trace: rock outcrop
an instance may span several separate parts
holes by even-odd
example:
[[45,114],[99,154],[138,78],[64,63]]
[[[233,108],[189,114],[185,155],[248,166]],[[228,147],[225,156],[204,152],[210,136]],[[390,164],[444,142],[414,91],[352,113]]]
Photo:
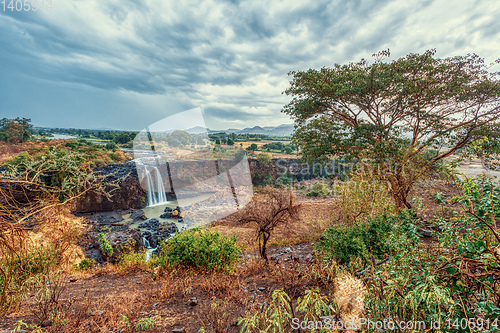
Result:
[[[130,209],[137,209],[145,207],[146,203],[146,192],[140,185],[136,168],[134,163],[130,161],[120,165],[114,164],[96,168],[93,172],[106,176],[103,181],[108,184],[104,185],[107,191],[111,191],[112,194],[110,199],[101,193],[90,191],[85,194],[81,199],[76,202],[73,211],[77,213],[100,212]],[[116,182],[119,187],[115,189],[112,185],[107,185]]]

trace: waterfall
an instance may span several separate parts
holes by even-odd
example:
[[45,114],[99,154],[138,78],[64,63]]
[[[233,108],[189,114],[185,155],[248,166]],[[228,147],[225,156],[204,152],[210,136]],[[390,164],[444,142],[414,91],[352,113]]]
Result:
[[154,248],[152,248],[149,242],[146,238],[147,237],[143,237],[143,242],[145,249],[145,259],[146,263],[151,257],[153,253],[158,247]]
[[160,172],[156,166],[153,166],[151,171],[145,168],[145,175],[146,181],[148,202],[148,206],[152,206],[163,203],[167,202],[166,192],[164,186],[162,177]]
[[143,239],[143,243],[146,249],[151,249],[151,247],[149,242],[144,236]]

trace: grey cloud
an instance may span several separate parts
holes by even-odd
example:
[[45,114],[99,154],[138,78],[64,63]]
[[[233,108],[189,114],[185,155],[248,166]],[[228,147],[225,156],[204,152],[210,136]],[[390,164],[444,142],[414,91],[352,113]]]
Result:
[[[443,1],[416,1],[410,6],[399,6],[399,1],[309,1],[297,6],[283,6],[271,1],[213,1],[211,6],[175,4],[171,12],[160,12],[160,3],[125,0],[99,3],[101,13],[117,31],[113,34],[94,32],[89,22],[91,13],[75,13],[68,9],[67,17],[59,17],[58,21],[30,13],[0,14],[1,42],[0,60],[9,65],[10,72],[38,79],[82,85],[112,93],[123,91],[141,95],[165,95],[200,104],[215,118],[258,122],[253,113],[240,110],[245,107],[258,107],[267,111],[271,120],[280,118],[276,116],[284,102],[279,84],[285,84],[290,79],[286,74],[292,70],[300,70],[354,61],[388,47],[399,55],[431,48],[455,49],[457,55],[467,48],[468,34],[450,40],[444,34],[429,40],[426,35],[412,38],[411,31],[412,17],[422,17],[436,4],[446,8]],[[497,8],[486,14],[493,16],[471,29],[486,44],[498,37],[499,23],[494,19],[499,13]],[[468,22],[482,18],[483,14],[471,4],[459,5]],[[272,93],[258,88],[260,83],[267,83],[276,88],[277,96],[272,97]],[[82,25],[78,32],[66,28],[73,20]],[[233,93],[215,97],[210,88],[221,93],[226,87]],[[423,21],[418,27],[432,31],[432,27]],[[498,52],[498,45],[489,45],[484,49]],[[454,19],[443,14],[442,23]],[[223,107],[213,105],[214,101],[229,106]],[[402,40],[404,44],[393,45]]]

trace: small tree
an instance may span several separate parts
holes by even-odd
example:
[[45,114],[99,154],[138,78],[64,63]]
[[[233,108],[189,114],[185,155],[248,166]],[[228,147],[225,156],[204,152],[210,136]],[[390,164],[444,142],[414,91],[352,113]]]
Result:
[[251,151],[256,151],[258,148],[257,144],[253,143],[248,147],[247,146],[246,150]]
[[290,193],[278,191],[272,188],[268,188],[264,191],[266,195],[263,201],[252,201],[240,215],[239,220],[242,223],[255,223],[256,227],[256,239],[259,243],[259,251],[261,258],[267,262],[268,260],[266,251],[268,242],[273,231],[279,226],[285,226],[293,219],[298,219],[299,215],[300,205],[293,203],[293,195]]
[[103,233],[99,233],[98,235],[98,239],[100,244],[100,248],[101,252],[105,255],[107,262],[108,260],[108,258],[113,255],[114,251],[109,241],[108,241]]
[[265,153],[259,153],[257,156],[257,160],[262,167],[269,167],[271,164],[271,157],[269,154]]
[[[365,60],[345,65],[336,65],[332,68],[313,69],[288,73],[294,78],[285,93],[294,99],[282,109],[294,119],[296,128],[292,140],[301,147],[304,158],[310,161],[320,158],[338,157],[353,160],[372,170],[375,176],[389,184],[391,194],[398,208],[410,208],[408,195],[412,186],[435,162],[451,155],[484,138],[486,129],[496,122],[500,115],[500,84],[497,73],[490,73],[483,60],[476,55],[460,56],[442,59],[434,59],[435,49],[421,54],[411,54],[391,62],[383,62],[384,57],[389,56],[389,50],[374,55],[376,61],[371,65]],[[437,150],[435,156],[427,160],[421,156],[429,149]]]

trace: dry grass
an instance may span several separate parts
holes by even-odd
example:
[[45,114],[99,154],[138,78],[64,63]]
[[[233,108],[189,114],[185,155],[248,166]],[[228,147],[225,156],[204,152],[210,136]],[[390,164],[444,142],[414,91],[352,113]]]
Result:
[[351,323],[345,326],[352,326],[353,323],[357,324],[364,311],[364,296],[366,292],[366,288],[361,280],[347,274],[339,274],[335,279],[335,287],[334,300],[338,308],[338,314],[344,323]]

